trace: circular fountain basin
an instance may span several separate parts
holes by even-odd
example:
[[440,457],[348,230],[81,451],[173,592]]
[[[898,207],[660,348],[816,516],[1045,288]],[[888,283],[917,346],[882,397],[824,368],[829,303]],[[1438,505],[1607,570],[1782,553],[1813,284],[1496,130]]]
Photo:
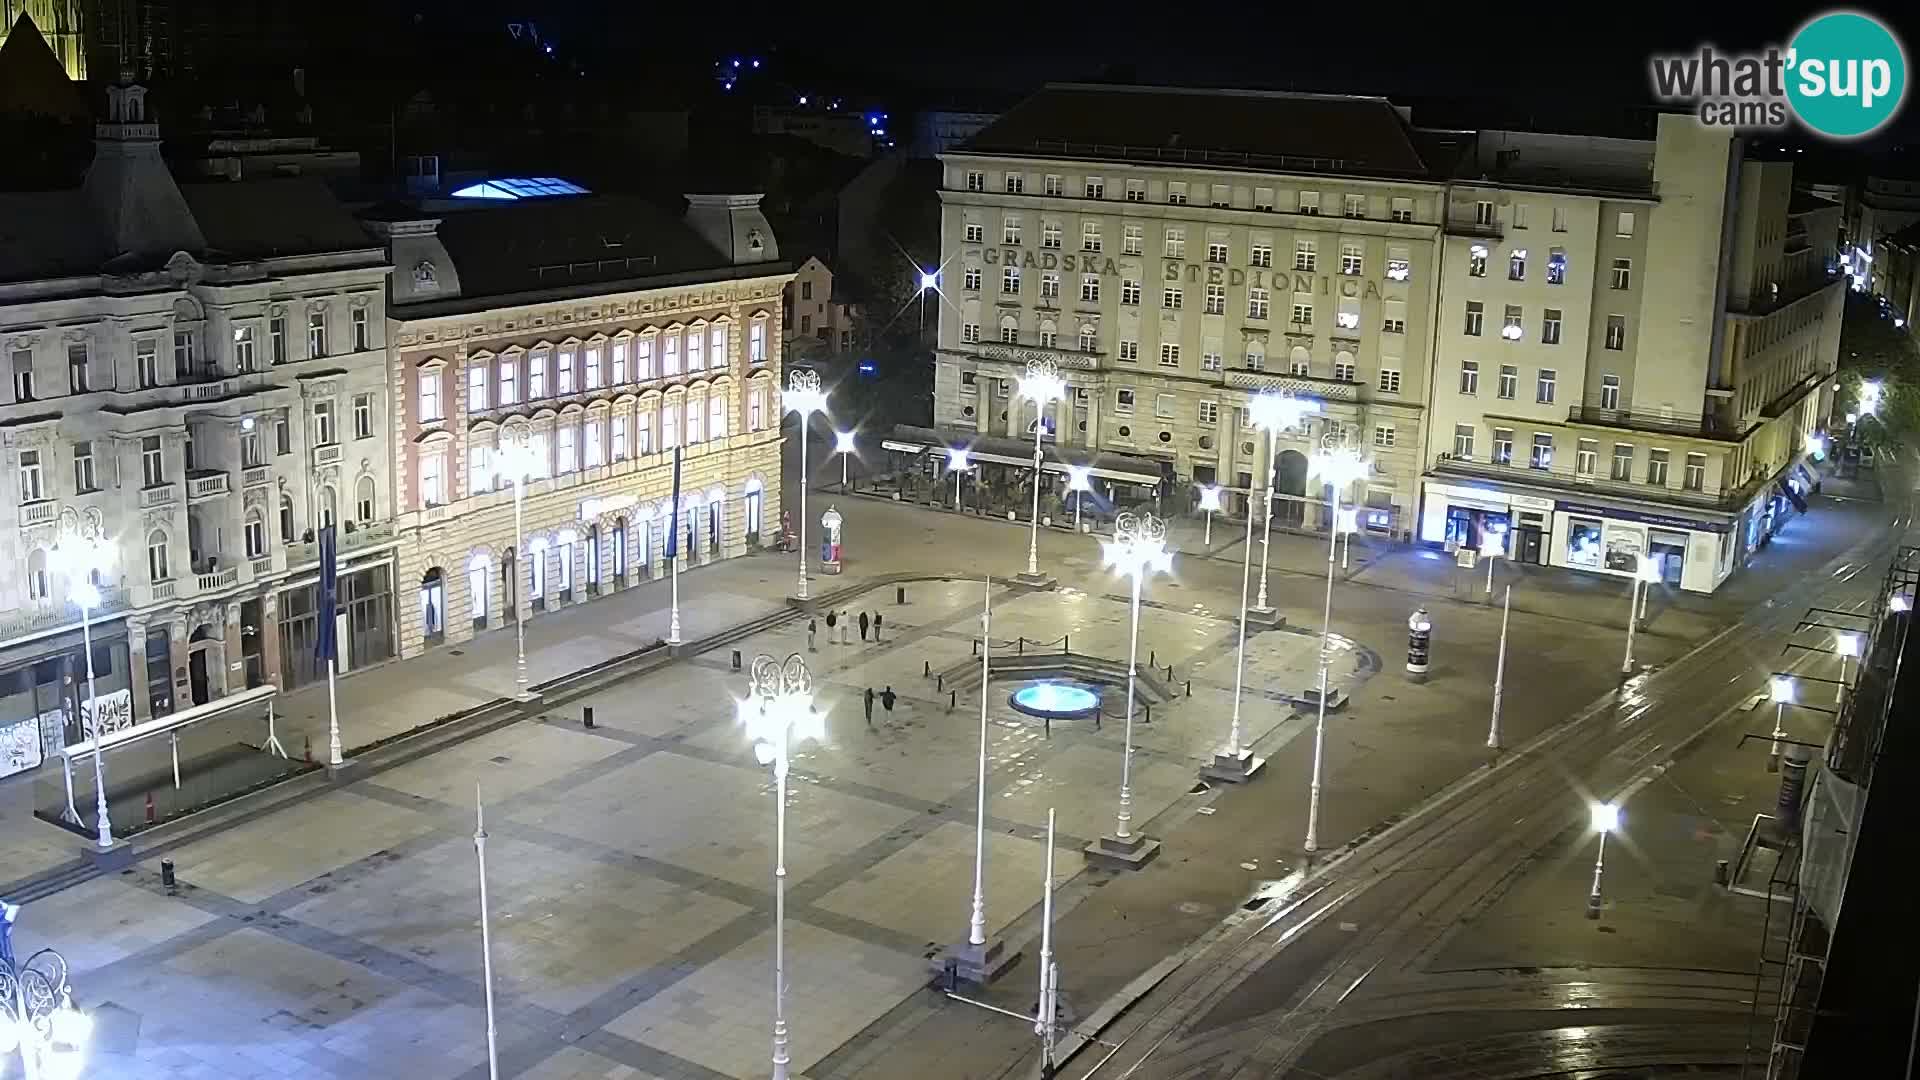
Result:
[[1021,713],[1046,719],[1078,719],[1093,715],[1100,708],[1100,697],[1098,693],[1086,687],[1069,683],[1049,682],[1036,682],[1020,687],[1010,697],[1011,706]]

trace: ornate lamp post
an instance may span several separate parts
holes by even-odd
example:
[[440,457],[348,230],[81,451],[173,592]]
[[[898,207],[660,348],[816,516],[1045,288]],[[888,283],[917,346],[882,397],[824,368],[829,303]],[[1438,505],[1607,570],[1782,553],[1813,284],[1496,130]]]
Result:
[[104,778],[104,752],[100,740],[102,735],[90,632],[90,614],[103,600],[94,579],[112,565],[114,546],[93,530],[69,530],[57,540],[50,560],[69,584],[70,598],[81,610],[87,684],[87,698],[84,711],[84,728],[92,745],[95,776],[97,848],[103,852],[112,850],[113,842]]
[[739,719],[753,745],[757,760],[773,769],[776,794],[774,1016],[771,1064],[773,1080],[787,1080],[789,1073],[788,1029],[785,1014],[784,940],[786,796],[791,746],[797,741],[824,737],[823,720],[814,707],[812,676],[803,658],[796,653],[781,661],[765,654],[755,657],[750,672],[750,696],[739,703]]
[[1081,532],[1081,511],[1084,493],[1091,490],[1091,471],[1089,467],[1080,465],[1068,465],[1069,490],[1074,496],[1074,530],[1077,535]]
[[783,403],[784,410],[799,413],[800,441],[800,462],[799,569],[797,597],[802,600],[808,599],[808,553],[806,536],[807,524],[807,433],[812,413],[826,411],[827,395],[822,389],[819,374],[811,370],[797,369],[790,372],[788,386]]
[[1262,546],[1262,569],[1255,608],[1263,612],[1272,611],[1268,602],[1268,557],[1270,549],[1272,515],[1277,475],[1277,441],[1280,433],[1298,426],[1305,415],[1319,411],[1319,404],[1311,399],[1278,392],[1263,391],[1250,398],[1247,413],[1255,426],[1268,434],[1269,464],[1265,505],[1266,520]]
[[962,476],[969,467],[970,453],[964,448],[948,448],[948,467],[955,479],[955,498],[954,508],[957,513],[962,509]]
[[1221,508],[1221,489],[1219,485],[1211,484],[1199,486],[1199,507],[1205,514],[1204,523],[1203,545],[1210,553],[1211,545],[1211,522],[1213,514]]
[[[1264,765],[1264,760],[1255,758],[1251,749],[1242,745],[1241,704],[1244,680],[1244,667],[1250,581],[1253,515],[1250,495],[1246,523],[1246,535],[1243,547],[1243,573],[1232,715],[1227,744],[1201,772],[1203,777],[1239,783],[1250,778]],[[1218,487],[1203,488],[1202,506],[1208,506],[1207,494],[1211,493],[1214,506],[1218,504]]]
[[79,1075],[92,1025],[91,1018],[74,1007],[68,978],[69,966],[63,955],[52,949],[43,949],[17,963],[11,945],[11,929],[21,907],[0,901],[0,1059],[19,1051],[26,1080],[65,1080]]
[[1034,401],[1036,405],[1032,515],[1026,579],[1037,582],[1041,580],[1037,563],[1037,534],[1039,518],[1039,501],[1043,460],[1042,440],[1045,429],[1045,416],[1047,405],[1065,398],[1066,382],[1059,374],[1056,362],[1051,357],[1035,357],[1027,361],[1025,374],[1018,380],[1018,394]]
[[1586,918],[1599,919],[1603,899],[1601,889],[1605,841],[1608,834],[1618,830],[1621,819],[1620,807],[1612,803],[1594,803],[1590,809],[1592,827],[1598,835],[1598,844],[1591,886],[1586,909]]
[[[1317,851],[1317,830],[1323,766],[1324,731],[1328,697],[1331,601],[1338,529],[1329,527],[1327,573],[1319,663],[1319,684],[1308,822],[1304,850],[1309,853]],[[1329,525],[1337,516],[1342,492],[1371,473],[1372,464],[1356,446],[1329,432],[1311,461],[1311,471],[1329,487]]]
[[[525,611],[524,598],[528,585],[523,567],[529,566],[523,531],[523,512],[524,490],[529,480],[542,474],[546,465],[527,436],[523,435],[513,441],[502,445],[497,458],[497,467],[502,478],[513,486],[516,539],[515,558],[514,614],[516,627],[516,684],[520,697],[528,696],[528,674],[525,646]],[[677,606],[673,619],[677,626]]]
[[1115,835],[1096,840],[1086,849],[1090,855],[1120,866],[1138,869],[1158,853],[1158,844],[1133,835],[1130,829],[1131,813],[1130,775],[1139,618],[1143,580],[1153,572],[1171,570],[1171,554],[1165,549],[1166,522],[1149,513],[1123,512],[1116,518],[1114,540],[1102,544],[1105,564],[1132,578],[1128,675],[1126,688],[1125,731],[1119,804]]

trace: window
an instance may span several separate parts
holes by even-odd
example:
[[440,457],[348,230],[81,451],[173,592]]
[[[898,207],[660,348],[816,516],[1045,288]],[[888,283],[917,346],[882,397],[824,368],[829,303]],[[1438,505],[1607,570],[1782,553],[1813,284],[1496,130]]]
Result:
[[1130,306],[1137,306],[1141,301],[1142,286],[1140,281],[1133,279],[1123,279],[1120,297],[1120,304]]
[[1389,425],[1375,425],[1373,439],[1373,446],[1381,448],[1391,448],[1395,446],[1397,434],[1396,427]]
[[1548,285],[1558,286],[1565,283],[1567,264],[1567,259],[1564,249],[1552,248],[1549,254],[1547,265],[1546,281]]
[[729,329],[727,325],[721,324],[712,327],[708,335],[709,342],[708,361],[710,367],[716,369],[726,368],[730,363],[729,350]]
[[1117,360],[1125,362],[1138,362],[1138,340],[1120,340],[1118,344]]
[[376,493],[375,482],[371,476],[362,476],[356,486],[356,520],[364,526],[373,523],[376,511]]
[[749,335],[749,364],[760,364],[765,362],[767,358],[766,345],[766,320],[757,318],[750,324]]
[[585,369],[584,374],[584,385],[586,390],[595,390],[601,388],[602,384],[601,350],[598,345],[587,346],[584,352]]
[[1297,300],[1292,304],[1291,313],[1291,320],[1293,324],[1303,327],[1311,326],[1313,322],[1313,305],[1309,302],[1302,302]]
[[1123,230],[1123,254],[1132,255],[1143,255],[1144,241],[1144,232],[1143,227],[1136,225],[1126,225]]
[[244,523],[244,543],[247,557],[256,559],[265,555],[267,543],[266,528],[261,514],[257,510],[249,513]]
[[1502,336],[1503,340],[1514,341],[1520,340],[1524,335],[1522,309],[1516,305],[1504,305]]
[[1567,220],[1565,208],[1558,206],[1552,208],[1551,219],[1551,227],[1554,232],[1567,232]]
[[1252,208],[1257,211],[1266,212],[1272,212],[1275,208],[1275,194],[1273,189],[1265,188],[1256,188],[1253,195]]
[[1223,241],[1209,241],[1207,252],[1207,262],[1225,265],[1228,261],[1229,251],[1228,244]]
[[1685,469],[1683,483],[1685,490],[1696,492],[1703,492],[1706,472],[1706,455],[1698,453],[1687,453],[1685,460]]
[[1133,413],[1135,401],[1135,391],[1130,388],[1121,388],[1116,390],[1115,409],[1117,413],[1129,415]]
[[1577,443],[1575,472],[1577,476],[1592,478],[1597,464],[1597,441],[1587,439],[1580,439]]
[[1346,194],[1343,199],[1343,215],[1347,218],[1358,219],[1366,217],[1366,196],[1358,194]]
[[440,400],[441,373],[438,369],[420,373],[418,378],[419,394],[419,412],[418,419],[424,422],[436,421],[443,418]]
[[661,438],[661,450],[670,450],[683,443],[682,405],[678,402],[665,405],[662,411]]
[[274,419],[274,428],[276,452],[277,456],[284,456],[291,453],[290,421],[288,411],[283,409],[278,412]]
[[1624,315],[1608,315],[1606,325],[1605,348],[1612,351],[1620,351],[1624,349],[1626,330],[1626,321]]
[[968,291],[979,291],[982,286],[983,273],[980,267],[967,267],[963,275],[963,288]]
[[984,243],[984,225],[974,222],[967,222],[964,227],[964,239],[966,243],[977,244]]
[[1213,184],[1211,192],[1211,205],[1216,208],[1229,208],[1231,204],[1231,185],[1219,184]]
[[[628,380],[628,353],[629,343],[625,341],[615,341],[611,344],[610,359],[610,385],[624,385]],[[724,355],[724,338],[725,326],[716,328],[716,348]],[[484,386],[484,375],[481,384]]]
[[1020,194],[1024,192],[1024,174],[1010,172],[1005,174],[1004,180],[1005,192],[1011,194]]
[[557,455],[556,474],[567,474],[576,470],[578,459],[576,444],[576,427],[571,424],[564,424],[557,427]]
[[1053,272],[1047,272],[1042,275],[1040,287],[1040,297],[1042,301],[1058,300],[1060,293],[1060,274]]
[[1515,398],[1517,391],[1517,367],[1512,365],[1501,365],[1499,369],[1497,395],[1500,399],[1511,400]]
[[[158,373],[157,344],[153,339],[142,339],[135,343],[137,385],[143,389],[156,387],[161,384]],[[16,358],[16,369],[19,362]],[[30,357],[31,353],[23,355]]]
[[1632,237],[1634,233],[1635,217],[1634,212],[1618,212],[1616,219],[1616,236],[1623,238]]
[[[629,418],[623,414],[612,416],[610,427],[611,461],[616,462],[625,460],[629,453]],[[590,444],[590,452],[597,455],[597,445]],[[759,408],[760,403],[756,396],[754,403]]]
[[1061,176],[1049,174],[1043,178],[1043,191],[1045,195],[1056,197],[1063,195],[1063,180]]
[[236,370],[243,373],[255,371],[255,331],[250,325],[234,328],[233,337],[233,347]]
[[1561,342],[1562,314],[1560,309],[1549,308],[1544,310],[1541,340],[1543,344],[1556,345]]
[[1081,326],[1078,337],[1080,351],[1087,353],[1093,353],[1097,351],[1098,347],[1097,332],[1092,326]]
[[149,488],[161,486],[167,483],[165,471],[162,439],[158,436],[147,436],[142,439],[142,468],[143,486]]
[[1495,427],[1493,431],[1491,461],[1496,464],[1506,465],[1511,464],[1513,439],[1513,430]]
[[1197,414],[1198,422],[1205,426],[1217,426],[1219,409],[1217,401],[1202,401],[1198,403]]
[[1650,449],[1647,475],[1647,482],[1654,485],[1665,486],[1668,481],[1669,450],[1661,449]]
[[1619,376],[1614,374],[1603,374],[1601,382],[1600,407],[1606,410],[1618,410],[1621,385]]
[[1083,235],[1082,246],[1084,251],[1091,252],[1100,252],[1103,248],[1103,240],[1099,223],[1090,221],[1083,223]]
[[1296,251],[1294,263],[1294,269],[1298,271],[1312,271],[1316,269],[1317,259],[1317,252],[1315,240],[1296,240]]
[[1632,444],[1616,443],[1613,448],[1611,471],[1611,479],[1618,481],[1630,481],[1632,477],[1632,467],[1635,449]]
[[1022,242],[1022,223],[1018,217],[1005,217],[1003,221],[1003,233],[1002,244],[1017,245]]
[[482,411],[488,408],[487,393],[487,367],[481,363],[469,367],[467,371],[468,397],[467,407],[470,412]]
[[1473,277],[1483,277],[1486,275],[1488,250],[1484,245],[1473,245],[1470,250],[1469,275]]
[[1003,295],[1019,295],[1021,280],[1021,275],[1019,267],[1004,267],[1001,291]]
[[1392,199],[1390,218],[1393,222],[1409,223],[1413,221],[1413,202],[1411,198],[1397,197]]
[[1042,247],[1048,249],[1059,249],[1062,245],[1062,227],[1058,221],[1043,221]]
[[715,390],[708,396],[708,412],[707,437],[711,440],[722,440],[728,435],[726,403],[725,395]]
[[1039,342],[1042,347],[1051,349],[1057,348],[1058,334],[1052,323],[1043,323],[1039,333]]
[[804,301],[813,299],[813,287],[814,283],[810,280],[800,282],[800,299]]
[[484,493],[492,489],[494,481],[493,448],[482,444],[476,439],[471,442],[468,455],[469,469],[468,494]]
[[[78,441],[73,444],[73,454],[75,489],[76,493],[88,493],[97,490],[94,460],[91,441]],[[254,434],[249,431],[248,436]]]
[[328,446],[337,442],[334,424],[333,402],[329,401],[314,402],[312,409],[313,429],[313,438],[312,442],[314,446]]
[[1211,372],[1216,372],[1222,370],[1222,356],[1217,350],[1219,345],[1215,344],[1208,351],[1204,351],[1202,355],[1201,370]]
[[977,343],[981,340],[980,335],[980,326],[976,323],[968,322],[962,324],[962,343]]
[[1379,372],[1377,386],[1380,393],[1399,394],[1401,385],[1401,371],[1397,369],[1382,368]]
[[1552,404],[1555,400],[1557,373],[1554,369],[1543,369],[1538,370],[1536,394],[1537,403],[1544,404]]
[[1492,226],[1495,222],[1495,207],[1492,201],[1483,200],[1475,202],[1475,225],[1484,226]]
[[1176,402],[1175,395],[1168,393],[1161,393],[1156,395],[1155,402],[1155,416],[1159,419],[1171,419],[1175,416],[1176,408]]
[[1482,303],[1477,301],[1467,301],[1465,310],[1464,333],[1468,336],[1481,336],[1483,328],[1484,312],[1484,307]]
[[1104,199],[1104,179],[1097,177],[1086,177],[1084,181],[1084,197],[1090,199]]
[[70,383],[70,393],[81,394],[89,392],[88,369],[88,353],[87,346],[83,344],[75,344],[69,346],[67,351]]
[[308,313],[308,354],[310,358],[324,357],[328,355],[328,347],[326,317],[324,311]]
[[1142,203],[1146,201],[1146,188],[1144,180],[1126,180],[1125,191],[1125,199],[1129,202]]
[[1001,342],[1007,344],[1019,344],[1019,332],[1017,322],[1010,320],[1003,322],[1001,329]]
[[1351,362],[1336,361],[1334,368],[1334,377],[1337,381],[1348,382],[1356,382],[1356,366]]
[[1080,296],[1082,302],[1091,303],[1097,303],[1100,298],[1100,280],[1097,275],[1087,274],[1082,277]]
[[1393,334],[1405,334],[1405,322],[1403,318],[1388,317],[1383,319],[1382,332]]
[[1164,257],[1172,259],[1184,259],[1184,229],[1167,229],[1164,236]]
[[270,362],[276,365],[288,362],[287,327],[285,316],[274,316],[269,322]]
[[1261,243],[1252,245],[1249,250],[1249,264],[1254,267],[1270,268],[1272,264],[1272,248],[1270,244]]
[[1471,459],[1474,454],[1475,429],[1472,425],[1464,424],[1456,424],[1454,434],[1453,457],[1463,459]]
[[1551,471],[1554,448],[1554,437],[1550,434],[1536,433],[1533,437],[1528,467],[1538,470]]
[[21,503],[36,502],[46,497],[43,481],[42,467],[39,450],[20,450],[18,460],[19,492]]
[[[695,326],[686,332],[686,370],[691,373],[705,370],[707,366],[705,347],[705,335],[703,327]],[[572,382],[571,371],[573,366],[571,352],[562,354],[563,365],[567,373],[563,380],[562,393],[570,392]]]
[[1164,367],[1178,367],[1180,360],[1181,346],[1173,343],[1163,343],[1161,347],[1160,364]]
[[1342,244],[1341,271],[1342,275],[1358,275],[1362,273],[1363,263],[1363,248],[1357,244]]
[[354,350],[363,352],[371,349],[370,338],[369,314],[366,308],[356,307],[350,311],[350,325]]
[[1610,285],[1614,290],[1625,290],[1630,288],[1631,282],[1631,258],[1617,258],[1612,261]]
[[1205,314],[1218,315],[1224,314],[1225,306],[1225,285],[1207,285],[1205,299]]
[[966,190],[974,192],[984,192],[986,183],[984,171],[971,171],[966,172]]
[[1243,361],[1246,370],[1257,371],[1264,371],[1264,348],[1259,342],[1249,342]]
[[369,393],[357,394],[353,399],[353,419],[355,439],[365,439],[373,436],[373,395]]
[[500,361],[498,368],[499,372],[499,401],[502,406],[510,406],[518,403],[518,362],[513,358],[507,358]]
[[1477,361],[1471,360],[1462,360],[1459,381],[1459,393],[1466,395],[1477,394],[1479,371],[1479,365]]
[[157,529],[149,533],[147,540],[147,554],[150,582],[163,582],[171,579],[167,534]]
[[175,330],[173,337],[173,346],[176,376],[183,378],[193,376],[196,363],[196,341],[192,330]]
[[1303,191],[1298,194],[1297,205],[1299,214],[1317,216],[1320,212],[1320,197],[1318,192]]
[[1527,229],[1528,215],[1528,204],[1517,202],[1512,207],[1512,226],[1516,229]]
[[1301,347],[1297,347],[1291,352],[1288,368],[1290,374],[1301,376],[1309,376],[1311,372],[1311,364],[1310,357],[1306,349]]
[[1527,253],[1526,249],[1515,249],[1510,253],[1509,262],[1509,279],[1513,281],[1524,281],[1526,274]]
[[1186,205],[1188,201],[1187,184],[1183,182],[1168,182],[1165,201],[1170,205]]
[[1263,288],[1251,288],[1248,292],[1248,318],[1262,320],[1269,318],[1270,295],[1268,290]]

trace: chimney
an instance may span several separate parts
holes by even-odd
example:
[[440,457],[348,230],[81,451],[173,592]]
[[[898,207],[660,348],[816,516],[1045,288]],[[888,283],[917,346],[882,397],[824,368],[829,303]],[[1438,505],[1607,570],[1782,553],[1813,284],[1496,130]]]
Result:
[[735,266],[779,260],[778,247],[773,232],[759,206],[763,196],[756,194],[687,194],[686,221],[708,244]]

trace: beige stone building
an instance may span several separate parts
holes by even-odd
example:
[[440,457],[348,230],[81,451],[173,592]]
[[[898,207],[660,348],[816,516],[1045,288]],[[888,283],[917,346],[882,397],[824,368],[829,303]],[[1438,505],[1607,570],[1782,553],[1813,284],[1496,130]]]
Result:
[[[682,569],[741,554],[780,523],[780,337],[782,289],[792,277],[754,196],[691,196],[685,215],[674,216],[638,199],[560,193],[502,202],[449,199],[370,215],[368,225],[386,240],[396,271],[388,310],[401,580],[407,585],[399,616],[400,651],[407,655],[570,604],[580,603],[666,574],[675,448],[682,450],[681,513]],[[524,551],[517,549],[512,486],[500,470],[500,452],[518,443],[531,447],[539,463],[524,493]]]

